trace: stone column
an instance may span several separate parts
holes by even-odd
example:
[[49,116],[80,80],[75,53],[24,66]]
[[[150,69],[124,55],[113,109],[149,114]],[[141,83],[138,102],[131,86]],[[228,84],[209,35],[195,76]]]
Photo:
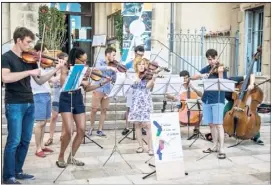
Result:
[[[2,21],[3,19],[2,24],[2,44],[8,41],[13,38],[11,37],[14,36],[10,34],[10,4],[12,3],[2,3]],[[13,43],[12,41],[9,43]]]
[[263,37],[262,56],[262,75],[267,76],[267,77],[270,76],[271,62],[271,46],[270,48],[271,42],[271,4],[269,3],[265,3],[264,9],[263,32]]

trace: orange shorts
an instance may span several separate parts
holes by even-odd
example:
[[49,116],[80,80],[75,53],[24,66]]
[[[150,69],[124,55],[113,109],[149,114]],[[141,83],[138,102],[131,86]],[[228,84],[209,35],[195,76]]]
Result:
[[92,94],[91,107],[95,109],[97,109],[101,107],[101,109],[107,109],[109,106],[110,102],[110,98],[105,98],[106,96],[106,94],[102,93],[103,92],[93,91]]

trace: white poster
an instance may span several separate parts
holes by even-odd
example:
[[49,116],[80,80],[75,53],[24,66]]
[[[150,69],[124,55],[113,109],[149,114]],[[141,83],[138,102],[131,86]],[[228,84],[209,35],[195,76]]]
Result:
[[183,177],[185,172],[184,166],[182,145],[179,122],[179,117],[178,112],[172,112],[170,113],[155,113],[151,114],[151,120],[152,140],[154,152],[156,168],[157,180],[165,180]]
[[81,28],[79,31],[79,39],[84,40],[88,39],[87,38],[87,32],[85,28]]

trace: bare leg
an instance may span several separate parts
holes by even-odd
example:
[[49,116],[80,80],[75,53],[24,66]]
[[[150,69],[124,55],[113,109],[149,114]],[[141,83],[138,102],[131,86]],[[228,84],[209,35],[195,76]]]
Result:
[[217,150],[218,144],[218,133],[216,127],[216,125],[214,124],[210,124],[211,132],[213,140],[213,145],[211,149],[213,150]]
[[220,153],[224,153],[224,129],[222,125],[216,125],[216,127],[218,134],[219,142],[220,146],[219,151]]
[[37,121],[35,127],[35,136],[36,148],[36,152],[38,152],[42,151],[41,142],[42,135],[43,129],[45,124],[44,121]]
[[102,131],[104,124],[105,118],[106,120],[107,109],[101,109],[101,113],[100,117],[98,130],[101,131]]
[[151,126],[151,123],[149,122],[145,122],[147,123],[144,123],[146,128],[147,134],[147,139],[148,147],[148,151],[153,151],[152,142]]
[[48,120],[45,120],[42,128],[41,135],[41,148],[44,149],[45,148],[44,143],[44,138],[45,128],[47,121]]
[[92,130],[94,127],[95,120],[96,116],[97,110],[96,108],[92,108],[91,111],[91,119],[90,117],[91,126],[90,126]]
[[73,114],[72,113],[64,112],[66,113],[61,113],[63,123],[62,126],[64,131],[63,136],[61,142],[60,153],[58,159],[60,161],[64,161],[64,154],[67,147],[71,139],[71,127],[73,127],[73,122],[74,122],[73,118]]
[[77,132],[73,142],[72,149],[72,155],[73,157],[76,153],[80,145],[81,144],[84,137],[85,130],[86,124],[86,114],[84,113],[80,113],[82,114],[76,114],[75,113],[74,118],[77,128]]
[[105,121],[108,108],[110,103],[110,99],[108,98],[105,99],[104,96],[101,101],[101,114],[99,122],[99,126],[98,130],[101,131],[102,131],[104,125],[104,121]]
[[53,110],[52,111],[52,116],[50,120],[50,137],[52,140],[55,132],[56,124],[58,116],[58,112],[57,112]]
[[136,137],[139,144],[139,147],[143,147],[142,134],[142,129],[141,131],[142,125],[141,123],[135,123],[135,125]]
[[94,91],[93,91],[92,95],[91,106],[92,106],[91,111],[90,123],[91,122],[90,128],[89,135],[91,134],[90,132],[94,127],[95,120],[96,118],[96,114],[101,104],[102,95],[101,95],[102,93]]

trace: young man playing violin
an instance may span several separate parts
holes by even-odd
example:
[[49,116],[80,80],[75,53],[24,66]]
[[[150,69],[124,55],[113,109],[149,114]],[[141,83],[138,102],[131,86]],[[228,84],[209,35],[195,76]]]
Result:
[[[180,100],[180,95],[187,92],[189,88],[193,91],[199,96],[197,97],[202,97],[202,92],[197,89],[190,81],[190,75],[188,71],[184,70],[180,72],[180,77],[184,78],[183,79],[183,85],[179,93],[180,94],[174,95],[166,94],[166,98],[176,102],[178,102],[178,106],[180,106],[180,102],[181,98]],[[197,134],[199,131],[199,125],[196,125],[194,129],[194,134]]]
[[30,46],[35,37],[32,31],[24,27],[17,27],[13,34],[14,44],[11,50],[2,55],[2,80],[5,84],[5,112],[7,121],[8,129],[7,141],[5,146],[4,153],[3,178],[3,182],[7,184],[21,184],[16,179],[24,180],[25,179],[34,179],[34,176],[29,174],[24,173],[22,169],[24,164],[32,134],[34,122],[34,117],[35,109],[33,99],[33,95],[30,83],[31,75],[37,83],[41,85],[50,79],[58,70],[64,66],[64,61],[60,59],[55,69],[45,75],[40,76],[41,72],[36,63],[27,63],[23,58],[23,52],[27,52],[30,48]]
[[[227,103],[224,108],[224,112],[223,114],[225,118],[225,114],[232,109],[234,102],[232,98],[232,92],[225,92],[225,97],[228,102]],[[259,145],[264,145],[264,143],[260,138],[260,131],[252,138],[253,142],[254,142]],[[250,92],[253,88],[254,90],[255,76],[254,74],[253,74],[251,74],[250,79],[250,80],[249,84],[247,88]],[[229,80],[232,80],[237,82],[237,84],[236,85],[243,81],[244,81],[244,76],[237,76],[233,77],[230,77]],[[209,132],[206,136],[207,140],[208,140],[212,141],[213,139],[210,133]]]
[[[219,148],[219,152],[217,157],[220,159],[225,159],[226,157],[226,153],[225,155],[223,146],[224,142],[224,137],[223,118],[223,114],[225,98],[225,92],[222,92],[218,93],[218,91],[205,91],[205,89],[204,88],[204,93],[202,97],[203,106],[203,110],[204,124],[209,124],[211,131],[212,137],[214,138],[212,147],[207,149],[202,152],[206,153],[217,152]],[[213,49],[209,49],[206,53],[206,57],[208,60],[209,65],[203,68],[200,72],[202,74],[197,74],[192,77],[193,80],[196,80],[200,78],[222,78],[226,79],[228,75],[224,71],[224,67],[219,65],[218,69],[218,73],[211,73],[211,71],[218,63],[218,56],[217,51]]]
[[[106,97],[110,92],[111,88],[111,84],[109,83],[106,84],[102,86],[101,81],[94,82],[95,85],[100,85],[100,87],[93,91],[92,95],[91,110],[91,116],[90,120],[91,124],[88,134],[90,137],[94,128],[94,125],[96,114],[99,108],[101,108],[101,113],[99,122],[99,126],[97,132],[96,131],[97,136],[106,136],[102,130],[103,128],[104,122],[106,118],[107,109],[108,109],[110,103],[110,99]],[[105,49],[105,59],[99,59],[94,67],[102,71],[102,75],[105,76],[111,77],[114,82],[116,79],[116,74],[117,70],[115,67],[109,66],[111,61],[112,62],[113,62],[115,58],[116,52],[115,48],[109,47]]]

